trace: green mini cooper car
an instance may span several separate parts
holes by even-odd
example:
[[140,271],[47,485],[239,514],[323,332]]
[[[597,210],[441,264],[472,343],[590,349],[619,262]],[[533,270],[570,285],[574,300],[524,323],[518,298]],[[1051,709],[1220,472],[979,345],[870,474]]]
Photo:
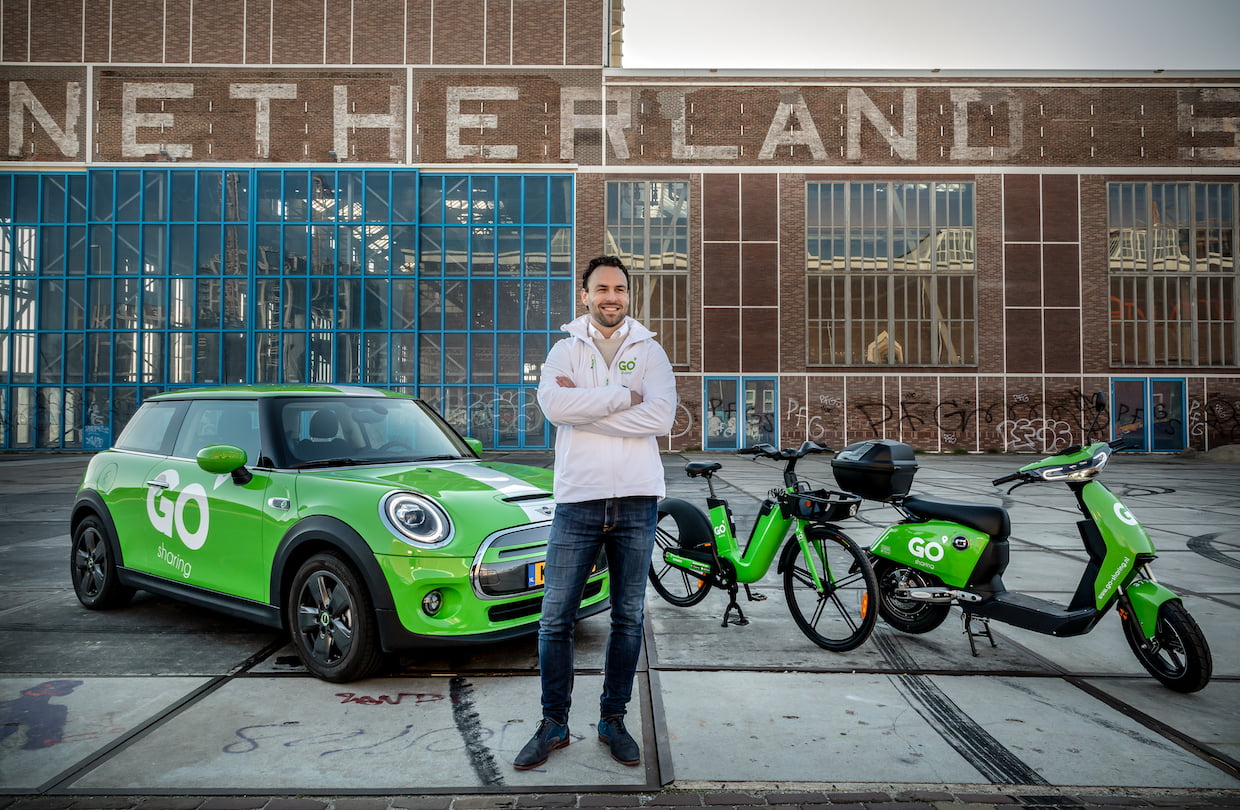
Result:
[[[480,442],[461,437],[423,401],[402,394],[360,387],[270,386],[181,391],[148,398],[131,419],[112,448],[91,458],[72,511],[71,577],[79,601],[89,609],[123,606],[139,588],[287,630],[306,668],[326,681],[345,682],[374,674],[386,655],[432,644],[489,642],[534,632],[540,615],[545,550],[553,509],[551,472],[540,468],[479,460]],[[610,591],[602,558],[582,594],[581,617],[607,609]]]

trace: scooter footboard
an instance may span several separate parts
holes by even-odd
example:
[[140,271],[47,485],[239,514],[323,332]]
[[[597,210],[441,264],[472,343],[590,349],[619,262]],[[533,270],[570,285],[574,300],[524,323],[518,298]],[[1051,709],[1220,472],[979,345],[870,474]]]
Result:
[[1150,580],[1142,580],[1128,587],[1125,592],[1134,614],[1146,639],[1151,639],[1155,635],[1159,609],[1162,604],[1170,600],[1179,598],[1174,592],[1157,582]]

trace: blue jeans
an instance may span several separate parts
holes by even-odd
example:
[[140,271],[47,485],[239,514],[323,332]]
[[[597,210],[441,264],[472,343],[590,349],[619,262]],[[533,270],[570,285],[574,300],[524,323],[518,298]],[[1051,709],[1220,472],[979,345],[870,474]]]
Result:
[[645,590],[657,523],[657,498],[651,496],[557,504],[548,545],[543,603],[539,631],[539,652],[543,716],[559,724],[567,724],[571,700],[574,671],[574,627],[585,583],[601,548],[605,550],[610,579],[611,619],[604,668],[604,683],[600,706],[600,717],[623,715],[631,694],[642,643]]

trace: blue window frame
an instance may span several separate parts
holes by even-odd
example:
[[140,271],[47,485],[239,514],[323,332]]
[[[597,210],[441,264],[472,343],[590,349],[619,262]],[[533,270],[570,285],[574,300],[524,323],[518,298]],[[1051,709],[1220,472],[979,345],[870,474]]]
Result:
[[100,448],[108,446],[145,397],[172,387],[243,383],[322,382],[373,385],[418,393],[440,409],[459,430],[495,447],[547,447],[551,436],[534,399],[541,363],[561,324],[572,318],[574,183],[569,174],[429,174],[417,170],[225,168],[187,169],[168,167],[0,174],[0,448]]

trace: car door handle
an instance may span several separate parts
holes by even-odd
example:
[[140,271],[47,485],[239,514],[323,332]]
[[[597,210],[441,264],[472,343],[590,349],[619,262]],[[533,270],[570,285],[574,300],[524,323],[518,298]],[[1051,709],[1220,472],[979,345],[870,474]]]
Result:
[[158,478],[153,480],[147,481],[146,484],[148,486],[158,487],[162,489],[166,489],[170,486],[169,482],[160,478]]

